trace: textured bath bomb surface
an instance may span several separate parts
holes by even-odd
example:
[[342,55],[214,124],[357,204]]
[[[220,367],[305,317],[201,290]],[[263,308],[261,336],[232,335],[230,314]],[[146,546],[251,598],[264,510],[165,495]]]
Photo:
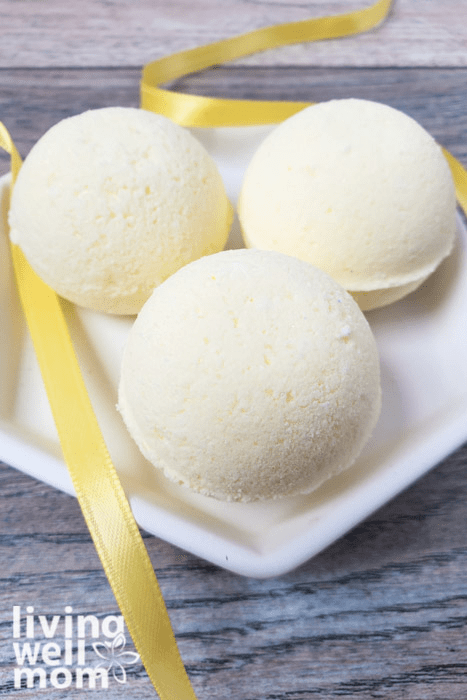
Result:
[[375,308],[397,300],[419,286],[451,251],[456,228],[455,215],[456,205],[455,190],[449,168],[440,148],[429,134],[414,120],[400,111],[379,103],[355,99],[342,99],[310,106],[279,125],[261,144],[247,168],[239,200],[239,216],[246,246],[280,251],[303,259],[326,271],[354,296],[363,309]]
[[329,275],[298,259],[275,252],[242,249],[218,253],[187,265],[156,289],[134,322],[124,354],[119,391],[119,409],[129,430],[144,456],[169,478],[196,491],[225,500],[257,500],[313,491],[325,480],[352,465],[372,431],[380,410],[379,360],[374,338],[366,319],[354,300]]
[[13,191],[10,214],[11,240],[21,247],[30,264],[43,280],[62,296],[80,305],[100,311],[121,314],[137,313],[154,288],[180,267],[201,256],[222,250],[227,240],[232,219],[232,208],[227,198],[221,177],[213,160],[201,144],[186,130],[162,116],[139,109],[113,107],[88,111],[60,122],[51,128],[34,146],[25,160]]

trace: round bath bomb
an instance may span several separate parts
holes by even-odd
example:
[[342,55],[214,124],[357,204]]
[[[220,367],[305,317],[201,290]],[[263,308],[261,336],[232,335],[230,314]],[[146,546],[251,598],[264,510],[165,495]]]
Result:
[[156,289],[134,322],[124,353],[119,390],[119,409],[130,432],[145,457],[171,479],[198,492],[220,499],[245,501],[272,498],[311,491],[352,464],[371,434],[380,410],[379,359],[373,334],[361,310],[351,296],[325,273],[300,260],[273,251],[243,250],[225,251],[187,265]]
[[238,209],[246,246],[280,251],[301,258],[326,271],[356,298],[362,309],[370,309],[390,303],[411,292],[427,278],[452,249],[456,227],[455,216],[456,204],[455,191],[449,168],[440,148],[429,134],[415,121],[404,113],[382,104],[359,99],[342,99],[310,106],[279,125],[262,143],[250,162],[243,181]]
[[136,314],[155,287],[182,266],[199,257],[222,250],[227,240],[232,219],[232,209],[215,163],[201,144],[186,130],[164,117],[140,109],[112,107],[88,111],[60,122],[51,128],[34,146],[23,164],[12,195],[10,215],[11,240],[20,246],[31,266],[45,282],[66,299],[94,310],[118,314]]

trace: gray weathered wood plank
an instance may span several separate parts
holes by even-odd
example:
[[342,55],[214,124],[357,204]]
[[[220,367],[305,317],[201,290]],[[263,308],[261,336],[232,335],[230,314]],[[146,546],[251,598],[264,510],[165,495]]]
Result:
[[[370,0],[316,0],[308,3],[292,0],[199,0],[195,3],[184,0],[141,0],[131,3],[114,0],[83,0],[78,3],[65,3],[60,0],[0,0],[0,67],[80,67],[139,66],[168,54],[228,37],[265,26],[355,10],[371,5]],[[240,62],[246,65],[376,66],[467,66],[467,29],[464,0],[424,0],[423,4],[415,0],[394,0],[391,16],[383,26],[364,35],[312,44],[300,44],[260,54]]]
[[[426,698],[464,699],[467,688],[467,666],[464,655],[467,602],[466,588],[467,552],[464,531],[467,481],[464,467],[467,454],[465,448],[322,554],[286,576],[268,581],[253,581],[222,571],[151,537],[146,542],[168,606],[183,658],[200,698],[231,698],[245,699],[357,697]],[[75,501],[8,468],[1,468],[1,493],[8,503],[0,535],[2,566],[0,642],[4,660],[0,672],[5,689],[11,681],[11,605],[31,605],[46,615],[60,614],[71,603],[76,613],[103,615],[116,614],[115,604]],[[144,673],[137,664],[130,668],[124,698],[153,697]],[[121,689],[113,686],[105,691],[105,697],[121,697]],[[46,697],[62,697],[53,688]],[[79,697],[72,688],[66,697]],[[28,498],[32,510],[24,508]]]
[[[317,101],[346,97],[356,97],[381,101],[406,112],[416,119],[459,158],[467,160],[467,69],[380,69],[360,68],[356,69],[285,67],[220,67],[190,76],[171,85],[174,90],[209,96],[255,99],[286,99]],[[116,105],[127,106],[139,106],[140,69],[96,69],[0,70],[0,118],[11,131],[20,152],[25,156],[37,139],[58,120],[91,108]],[[3,172],[8,171],[7,158],[0,153],[3,164]]]

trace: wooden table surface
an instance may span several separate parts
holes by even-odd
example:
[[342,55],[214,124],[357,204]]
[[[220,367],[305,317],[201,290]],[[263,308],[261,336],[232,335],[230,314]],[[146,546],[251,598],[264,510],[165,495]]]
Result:
[[[323,552],[289,574],[261,581],[227,572],[150,535],[144,535],[168,607],[181,654],[199,700],[307,700],[341,698],[408,700],[466,700],[467,690],[467,446],[462,447],[409,488]],[[317,0],[307,3],[290,0],[203,0],[199,2],[99,0],[65,4],[55,0],[0,0],[0,116],[24,155],[45,130],[61,118],[92,108],[111,105],[137,106],[140,66],[165,54],[267,24],[345,11],[370,4],[343,0]],[[397,0],[385,25],[367,35],[269,52],[179,81],[177,89],[215,95],[313,100],[352,96],[384,101],[411,114],[467,165],[467,29],[464,0]],[[119,612],[75,499],[0,463],[0,696],[7,698],[63,698],[86,697],[139,699],[157,697],[140,662],[127,664],[125,684],[110,679],[108,688],[60,688],[50,684],[44,689],[14,686],[13,606],[20,606],[24,625],[27,605],[50,620],[72,605],[74,614],[94,615],[101,621]],[[1,157],[0,174],[8,169],[7,157]],[[37,632],[35,640],[48,641]]]

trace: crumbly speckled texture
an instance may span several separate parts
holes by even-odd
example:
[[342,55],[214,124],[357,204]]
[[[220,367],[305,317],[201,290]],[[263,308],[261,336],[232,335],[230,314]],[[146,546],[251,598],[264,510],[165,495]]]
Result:
[[456,204],[455,191],[449,168],[440,148],[429,134],[412,118],[386,105],[365,100],[343,99],[318,104],[307,108],[282,123],[261,144],[246,171],[238,206],[241,225],[247,246],[280,251],[308,261],[327,272],[355,296],[362,309],[368,309],[390,303],[409,293],[427,278],[452,249],[456,227],[455,216]]
[[30,264],[43,280],[62,296],[80,305],[104,312],[123,314],[137,313],[154,288],[183,265],[204,255],[222,250],[226,242],[232,220],[232,208],[216,165],[204,147],[186,130],[164,117],[140,109],[113,107],[88,111],[60,122],[51,128],[34,146],[23,164],[13,192],[10,215],[11,239],[21,247]]
[[225,500],[259,500],[312,491],[324,481],[352,464],[369,438],[380,410],[379,358],[374,338],[366,319],[354,300],[329,275],[298,259],[275,252],[242,249],[224,252],[193,262],[176,273],[155,290],[135,321],[124,354],[119,391],[119,409],[129,430],[144,456],[169,478],[196,491]]

